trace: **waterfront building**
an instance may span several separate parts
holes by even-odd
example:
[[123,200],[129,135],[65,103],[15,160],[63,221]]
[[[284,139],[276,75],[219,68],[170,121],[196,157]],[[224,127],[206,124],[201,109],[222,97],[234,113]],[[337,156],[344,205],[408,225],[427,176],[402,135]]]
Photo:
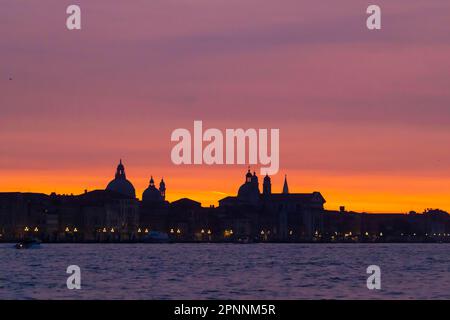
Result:
[[170,202],[166,200],[166,182],[161,178],[158,188],[152,175],[148,187],[144,190],[141,201],[135,197],[135,190],[131,182],[126,178],[124,165],[120,159],[114,178],[104,190],[87,191],[79,195],[68,195],[12,192],[0,194],[0,241],[14,241],[32,236],[50,242],[108,242],[147,241],[150,232],[166,233],[172,241],[230,241],[234,242],[271,241],[296,242],[351,242],[396,241],[401,242],[450,241],[450,218],[448,213],[441,210],[426,209],[423,214],[412,212],[408,213],[372,214],[346,211],[344,206],[338,211],[324,209],[325,200],[320,192],[292,193],[286,175],[280,193],[273,192],[272,178],[265,175],[260,192],[258,175],[249,168],[245,175],[243,184],[239,186],[236,195],[220,199],[218,207],[203,207],[199,202],[185,198]]
[[287,178],[285,177],[283,189],[281,193],[272,193],[272,184],[269,176],[264,177],[263,188],[263,194],[259,190],[258,179],[255,173],[251,174],[250,168],[245,176],[245,182],[240,186],[237,196],[230,196],[219,200],[219,209],[231,216],[235,217],[233,224],[239,225],[239,228],[235,227],[235,236],[250,237],[258,237],[263,240],[285,241],[304,240],[311,239],[316,235],[322,234],[323,224],[323,213],[325,200],[320,192],[304,193],[289,193]]

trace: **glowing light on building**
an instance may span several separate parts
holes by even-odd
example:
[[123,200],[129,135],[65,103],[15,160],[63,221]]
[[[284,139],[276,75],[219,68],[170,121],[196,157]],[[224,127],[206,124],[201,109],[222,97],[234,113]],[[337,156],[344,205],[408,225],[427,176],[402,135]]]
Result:
[[70,230],[67,226],[65,229],[65,232],[69,232]]
[[226,237],[230,237],[233,233],[233,231],[231,230],[225,230],[224,233],[225,238]]

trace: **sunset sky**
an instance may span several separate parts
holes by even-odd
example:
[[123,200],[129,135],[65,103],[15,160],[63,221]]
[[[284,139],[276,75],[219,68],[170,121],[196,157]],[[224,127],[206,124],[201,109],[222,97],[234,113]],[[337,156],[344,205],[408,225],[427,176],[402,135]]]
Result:
[[[189,197],[207,206],[228,195],[235,195],[244,178],[247,166],[177,166],[171,163],[171,132],[178,127],[193,130],[193,120],[202,120],[204,128],[280,128],[280,172],[272,178],[274,192],[281,192],[284,174],[288,174],[290,192],[320,191],[327,201],[326,208],[335,209],[344,204],[348,210],[375,212],[396,212],[421,211],[430,207],[450,211],[450,4],[448,0],[409,1],[313,0],[182,0],[86,1],[47,0],[33,1],[0,0],[0,191],[80,193],[86,190],[103,189],[113,177],[119,158],[123,159],[128,179],[133,183],[139,198],[152,175],[159,182],[162,176],[167,183],[167,200]],[[382,31],[369,31],[366,27],[366,7],[373,2],[382,7]],[[69,4],[79,4],[82,11],[82,31],[66,30],[66,9]]]

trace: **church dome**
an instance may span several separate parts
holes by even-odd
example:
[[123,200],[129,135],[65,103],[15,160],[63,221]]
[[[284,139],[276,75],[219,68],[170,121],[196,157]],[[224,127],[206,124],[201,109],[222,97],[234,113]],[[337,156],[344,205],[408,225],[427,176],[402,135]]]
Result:
[[245,184],[241,185],[238,191],[238,197],[244,200],[244,199],[248,199],[256,197],[254,196],[258,197],[259,193],[259,191],[257,187],[255,187],[255,185],[247,183],[243,183]]
[[106,190],[113,191],[127,196],[131,198],[135,198],[135,190],[132,184],[129,180],[126,179],[125,170],[121,160],[117,168],[116,174],[114,179],[107,185]]
[[250,173],[250,169],[246,175],[246,180],[244,184],[240,186],[237,196],[239,200],[250,203],[254,204],[258,202],[260,193],[259,189],[258,180],[255,173],[252,177],[251,171]]
[[158,190],[155,186],[154,182],[153,177],[151,177],[149,187],[145,190],[144,191],[142,195],[142,201],[145,202],[158,202],[163,200],[160,190]]

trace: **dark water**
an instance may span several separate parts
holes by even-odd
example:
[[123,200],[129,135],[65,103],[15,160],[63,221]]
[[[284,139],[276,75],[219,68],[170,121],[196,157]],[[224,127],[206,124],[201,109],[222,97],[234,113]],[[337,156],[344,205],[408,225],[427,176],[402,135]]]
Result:
[[[349,299],[450,299],[450,244],[252,244],[248,245],[228,244],[44,244],[41,249],[16,250],[9,244],[1,244],[0,249],[0,299],[320,299],[324,298]],[[81,290],[68,290],[66,286],[66,268],[70,265],[78,265],[81,269]],[[366,286],[366,268],[370,265],[378,265],[381,269],[381,290],[368,290]]]

